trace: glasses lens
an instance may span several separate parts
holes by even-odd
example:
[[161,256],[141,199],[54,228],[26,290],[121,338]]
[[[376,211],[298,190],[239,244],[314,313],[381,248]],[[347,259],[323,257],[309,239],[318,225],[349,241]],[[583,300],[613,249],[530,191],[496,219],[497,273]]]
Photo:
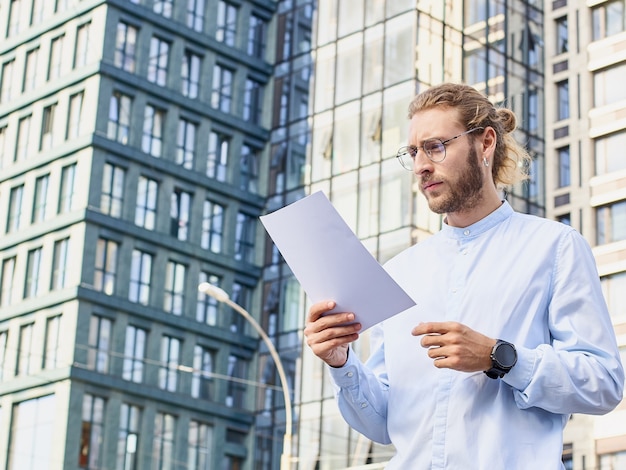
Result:
[[442,141],[437,139],[424,141],[423,148],[426,153],[431,160],[435,162],[442,161],[445,157],[445,146]]
[[413,164],[413,160],[417,152],[416,148],[412,146],[408,146],[406,147],[402,147],[398,150],[397,155],[398,160],[404,168],[408,170],[412,170]]

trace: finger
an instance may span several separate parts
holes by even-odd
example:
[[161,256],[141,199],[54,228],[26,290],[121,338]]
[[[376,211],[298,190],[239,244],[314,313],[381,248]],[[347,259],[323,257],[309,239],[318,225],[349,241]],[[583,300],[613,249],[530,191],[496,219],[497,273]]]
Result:
[[337,304],[333,301],[322,301],[313,304],[310,308],[307,318],[307,322],[314,322],[319,318],[325,313],[333,309]]
[[430,334],[423,335],[420,341],[421,346],[425,348],[438,347],[442,346],[445,343],[441,334],[429,333]]
[[450,331],[453,327],[453,322],[425,322],[419,324],[413,328],[411,332],[413,336],[417,336],[429,334],[444,334]]

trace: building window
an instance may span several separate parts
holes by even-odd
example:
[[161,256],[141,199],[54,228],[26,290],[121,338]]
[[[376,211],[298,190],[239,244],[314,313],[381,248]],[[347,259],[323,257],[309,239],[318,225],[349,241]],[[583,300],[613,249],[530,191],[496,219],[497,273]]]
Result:
[[565,187],[571,185],[571,177],[570,170],[571,172],[570,157],[570,150],[569,146],[567,146],[557,150],[558,156],[558,184],[560,188]]
[[60,290],[66,287],[68,283],[68,271],[69,249],[69,238],[65,238],[57,241],[54,244],[53,263],[51,281],[51,290]]
[[598,470],[615,470],[619,469],[626,468],[626,450],[622,450],[617,452],[599,455],[599,465]]
[[221,205],[205,199],[203,209],[202,229],[201,238],[201,244],[202,248],[207,249],[215,253],[220,253],[222,250],[222,245],[224,225],[224,207]]
[[104,430],[105,402],[103,398],[97,397],[86,393],[83,397],[81,434],[78,461],[78,467],[91,469],[100,468],[103,452]]
[[151,274],[152,256],[149,254],[136,249],[134,249],[132,254],[129,293],[129,300],[132,302],[136,302],[144,305],[148,305],[149,301]]
[[561,120],[568,119],[570,115],[570,110],[569,106],[570,102],[569,97],[569,85],[567,79],[556,84],[557,88],[557,120]]
[[89,55],[89,43],[90,23],[86,23],[78,27],[76,35],[76,42],[74,64],[74,68],[82,67],[87,64],[88,59]]
[[159,368],[159,388],[173,392],[177,392],[177,386],[178,370],[180,355],[180,348],[181,344],[179,339],[164,335],[161,342],[161,365]]
[[254,253],[255,237],[255,229],[256,227],[254,219],[249,215],[239,212],[237,215],[237,219],[235,239],[235,259],[239,261],[244,261],[250,263],[254,263],[255,251]]
[[213,72],[213,79],[211,99],[211,106],[225,113],[231,113],[231,107],[233,88],[233,71],[220,65],[215,64]]
[[0,102],[5,103],[9,101],[13,98],[14,91],[13,86],[13,82],[14,68],[15,60],[11,60],[6,62],[2,66],[2,72],[0,86]]
[[171,197],[170,220],[170,234],[182,241],[187,240],[188,235],[191,201],[191,194],[176,188],[173,192]]
[[10,233],[18,231],[22,225],[22,204],[24,188],[24,185],[21,185],[11,188],[9,196],[9,208],[7,218],[6,232]]
[[610,313],[612,317],[626,317],[626,271],[604,276],[601,279],[601,283],[605,299]]
[[58,208],[58,213],[60,214],[68,212],[74,209],[75,199],[75,185],[76,163],[63,167],[61,174],[61,180],[59,201]]
[[62,365],[59,358],[60,346],[60,336],[61,314],[47,319],[46,324],[46,332],[42,365],[43,369],[54,369]]
[[216,39],[221,42],[229,46],[235,46],[237,14],[237,8],[227,2],[220,0],[218,4],[217,19],[217,24]]
[[193,169],[193,164],[195,149],[196,125],[184,119],[180,119],[178,129],[177,140],[176,163],[187,169]]
[[186,268],[183,264],[169,261],[166,268],[164,299],[164,311],[177,315],[182,315],[184,306],[184,296],[185,284]]
[[213,428],[206,424],[191,420],[189,424],[188,443],[188,462],[187,466],[189,470],[211,470],[212,456],[211,451],[213,447]]
[[40,145],[40,150],[44,151],[48,150],[53,147],[54,143],[54,127],[55,111],[57,106],[56,103],[45,107],[43,111],[42,122]]
[[134,27],[120,21],[117,26],[116,44],[115,47],[114,62],[115,66],[130,73],[134,73],[136,69],[136,54],[137,28]]
[[57,78],[61,76],[61,70],[63,54],[63,50],[64,34],[59,36],[51,40],[48,68],[47,76],[47,80],[52,80]]
[[20,31],[22,26],[21,23],[21,10],[22,4],[24,0],[11,0],[9,7],[8,18],[7,38],[17,35]]
[[212,131],[209,136],[208,147],[207,172],[207,176],[223,182],[226,182],[228,160],[229,146],[230,139],[226,136]]
[[4,380],[4,373],[7,366],[6,359],[7,346],[8,338],[8,331],[4,330],[5,331],[0,331],[0,380]]
[[188,51],[186,51],[182,59],[182,68],[181,72],[182,84],[182,94],[189,98],[197,98],[199,93],[201,60],[200,56]]
[[88,343],[88,358],[87,367],[92,370],[102,373],[107,373],[109,365],[109,358],[111,343],[112,322],[108,319],[100,316],[93,315],[90,321],[90,325]]
[[9,166],[10,162],[8,160],[8,155],[6,151],[6,145],[7,125],[0,125],[0,169]]
[[12,257],[6,258],[2,261],[2,269],[0,283],[0,306],[4,307],[9,305],[12,303],[16,261],[16,256]]
[[259,125],[261,121],[261,113],[263,89],[262,85],[258,82],[251,79],[247,79],[245,84],[244,99],[243,118],[248,122]]
[[55,0],[55,7],[54,9],[55,13],[66,11],[68,8],[69,0]]
[[573,445],[570,443],[563,443],[562,458],[563,465],[565,470],[573,470],[574,466],[573,465]]
[[[251,290],[247,287],[235,281],[233,284],[231,297],[233,302],[241,306],[246,310],[250,309]],[[234,333],[244,333],[245,327],[245,318],[238,312],[233,309],[231,310],[230,330]]]
[[138,184],[135,219],[135,224],[149,230],[153,230],[155,226],[158,188],[158,183],[154,180],[141,176],[140,175]]
[[154,12],[162,15],[167,18],[171,18],[173,9],[173,0],[154,0]]
[[236,408],[243,408],[245,403],[245,397],[246,387],[243,381],[236,379],[241,379],[245,380],[247,377],[247,363],[241,358],[231,354],[228,359],[228,371],[227,373],[230,378],[236,380],[228,380],[227,391],[225,402],[226,406]]
[[43,21],[44,13],[44,0],[33,0],[33,2],[30,25],[37,25]]
[[35,182],[35,189],[31,222],[33,223],[43,222],[46,218],[48,195],[49,179],[49,175],[44,175],[37,178]]
[[18,355],[16,364],[15,375],[18,376],[29,375],[35,370],[35,364],[33,346],[34,323],[20,326],[20,332],[18,348]]
[[174,446],[175,418],[173,415],[157,412],[155,422],[153,446],[153,468],[156,470],[172,470],[174,467]]
[[147,78],[149,81],[165,87],[167,78],[168,57],[169,51],[169,44],[165,41],[155,37],[152,37],[150,45],[150,49],[148,65],[148,73]]
[[594,97],[594,106],[599,107],[609,105],[626,99],[626,87],[623,86],[623,77],[626,76],[626,61],[618,65],[604,69],[594,73],[593,77]]
[[623,151],[626,147],[626,131],[622,131],[617,133],[612,134],[595,139],[594,143],[595,161],[595,173],[597,176],[621,170],[626,169],[626,160],[622,155]]
[[94,289],[109,295],[113,295],[115,291],[115,286],[117,265],[117,261],[119,246],[116,242],[99,237],[96,247],[96,256],[94,268]]
[[124,184],[125,170],[118,166],[106,162],[103,169],[103,175],[100,208],[103,214],[118,218],[122,216]]
[[266,31],[267,25],[265,21],[255,15],[251,15],[250,17],[248,37],[247,52],[251,56],[264,59],[266,42]]
[[240,166],[240,189],[253,193],[258,193],[258,171],[259,161],[258,150],[252,148],[244,144],[242,147]]
[[127,144],[129,139],[131,106],[132,102],[131,98],[116,91],[111,95],[110,103],[108,125],[107,135],[109,139],[115,140],[123,144]]
[[571,226],[571,216],[569,213],[565,213],[567,214],[564,214],[556,216],[556,220],[559,222],[569,226]]
[[[213,297],[198,291],[197,303],[196,318],[197,321],[213,326],[217,325],[217,317],[219,309],[219,302]],[[218,276],[204,272],[200,272],[198,285],[204,282],[207,282],[219,288],[221,281]]]
[[66,139],[73,139],[78,137],[81,133],[82,106],[83,102],[83,92],[79,92],[71,96],[69,102],[69,108]]
[[187,0],[187,26],[199,32],[203,32],[204,24],[205,6],[206,0]]
[[557,35],[556,50],[557,54],[568,52],[568,25],[567,16],[556,19],[556,31]]
[[147,105],[145,109],[142,142],[142,150],[146,153],[158,158],[162,156],[162,147],[163,129],[165,118],[165,111],[158,109],[151,105]]
[[139,470],[137,463],[137,451],[139,446],[141,410],[136,406],[122,403],[120,410],[120,418],[119,430],[117,438],[118,443],[117,445],[116,470]]
[[141,383],[143,379],[145,352],[147,334],[146,330],[131,325],[127,325],[126,330],[122,376],[123,379],[137,383]]
[[27,92],[33,90],[37,86],[38,82],[38,66],[39,48],[35,48],[27,52],[26,55],[24,77],[22,85],[22,91]]
[[31,298],[40,294],[43,286],[41,285],[42,255],[43,249],[40,247],[28,251],[27,259],[26,276],[24,291],[24,298]]
[[18,120],[17,142],[14,161],[18,162],[26,160],[28,156],[29,147],[30,139],[31,116],[29,115],[22,118]]
[[605,2],[592,9],[593,37],[594,41],[602,39],[619,33],[626,30],[626,9],[625,0],[614,0]]
[[596,224],[597,244],[601,245],[626,239],[626,201],[621,201],[596,208]]
[[207,400],[211,400],[211,388],[213,369],[213,354],[209,349],[199,345],[195,345],[194,349],[193,370],[191,386],[191,394],[193,398],[199,398]]
[[52,444],[54,435],[58,426],[55,426],[56,406],[55,394],[45,396],[20,402],[13,405],[10,433],[8,440],[10,444],[8,463],[8,469],[32,470],[39,469],[42,463],[52,463]]

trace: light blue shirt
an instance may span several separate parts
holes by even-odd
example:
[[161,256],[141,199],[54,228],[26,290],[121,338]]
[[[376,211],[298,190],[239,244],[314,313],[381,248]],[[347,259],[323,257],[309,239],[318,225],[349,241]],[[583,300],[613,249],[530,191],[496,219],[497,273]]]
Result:
[[[506,201],[498,210],[467,228],[443,227],[442,231],[404,251],[387,263],[385,267],[417,304],[371,329],[372,355],[364,366],[352,351],[343,368],[329,369],[336,386],[339,408],[350,426],[374,441],[394,445],[396,452],[386,469],[417,470],[433,469],[462,470],[561,470],[562,431],[571,413],[604,414],[615,408],[623,396],[624,372],[591,249],[579,233],[564,224],[514,212]],[[466,373],[436,367],[411,331],[419,322],[456,321],[490,337],[515,343],[518,354],[517,365],[502,379],[491,380],[482,372]]]

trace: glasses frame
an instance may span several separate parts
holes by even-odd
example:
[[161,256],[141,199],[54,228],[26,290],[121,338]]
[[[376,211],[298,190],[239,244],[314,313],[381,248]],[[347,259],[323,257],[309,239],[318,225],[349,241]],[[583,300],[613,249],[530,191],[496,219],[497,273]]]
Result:
[[[412,145],[404,146],[399,149],[396,154],[396,157],[403,168],[410,171],[413,171],[415,159],[419,150],[422,150],[429,160],[435,163],[443,162],[447,156],[446,147],[449,142],[478,130],[484,130],[484,127],[479,126],[468,130],[460,134],[444,140],[436,138],[425,139],[423,145],[420,147]],[[430,151],[424,149],[425,144],[429,142],[439,142],[443,147],[443,157],[439,159],[434,159],[432,156]],[[411,163],[409,167],[403,160],[404,155],[409,155],[411,158]]]

